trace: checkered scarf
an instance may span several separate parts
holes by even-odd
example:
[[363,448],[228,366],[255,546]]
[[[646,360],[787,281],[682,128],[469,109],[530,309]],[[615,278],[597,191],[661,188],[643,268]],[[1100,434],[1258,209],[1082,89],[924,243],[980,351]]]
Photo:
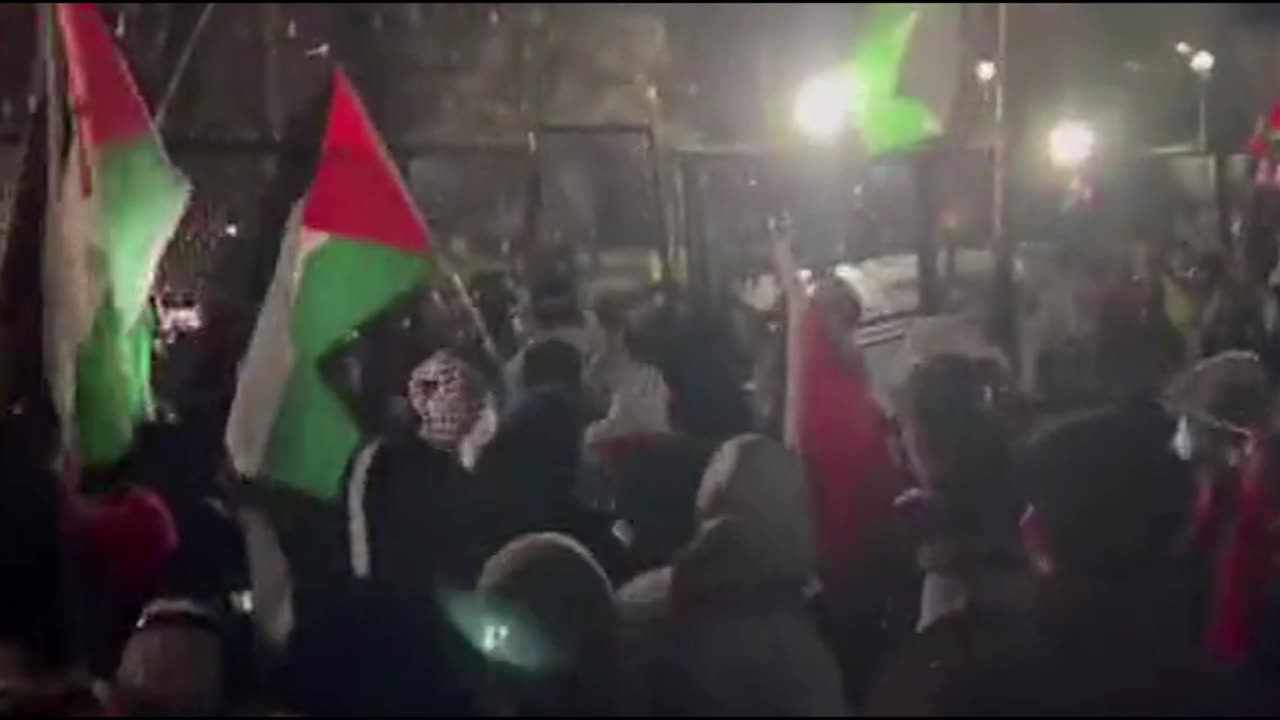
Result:
[[451,451],[456,450],[481,419],[489,403],[488,395],[483,390],[480,378],[465,362],[449,351],[441,349],[412,371],[408,391],[411,404],[421,421],[419,433],[422,438],[437,447]]

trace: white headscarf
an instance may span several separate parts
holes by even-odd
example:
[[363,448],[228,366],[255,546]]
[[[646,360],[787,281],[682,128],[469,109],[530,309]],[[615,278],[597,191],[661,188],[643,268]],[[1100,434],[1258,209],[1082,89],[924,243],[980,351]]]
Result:
[[588,445],[611,438],[639,434],[659,434],[671,432],[668,411],[670,392],[659,371],[651,366],[631,361],[619,374],[617,385],[613,390],[607,416],[588,426],[584,439]]

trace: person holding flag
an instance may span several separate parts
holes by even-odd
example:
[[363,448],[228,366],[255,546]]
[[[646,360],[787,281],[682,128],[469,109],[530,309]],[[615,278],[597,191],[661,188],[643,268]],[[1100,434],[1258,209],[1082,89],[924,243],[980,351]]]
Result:
[[[172,165],[134,81],[97,7],[89,3],[56,3],[42,17],[64,51],[71,132],[59,183],[51,182],[44,247],[41,254],[43,291],[43,319],[44,369],[59,426],[64,472],[59,523],[80,571],[77,582],[85,591],[74,603],[94,631],[82,639],[88,664],[97,673],[113,671],[123,639],[136,621],[142,604],[156,592],[179,541],[172,513],[158,493],[129,483],[144,473],[139,466],[141,426],[152,417],[151,354],[153,325],[149,297],[157,265],[186,209],[191,185]],[[57,142],[57,115],[50,124],[46,171],[55,175],[63,150]],[[46,106],[52,114],[59,109],[58,76],[52,76]],[[51,68],[55,56],[45,55]]]
[[324,503],[341,497],[343,470],[363,439],[359,422],[322,369],[328,358],[365,325],[424,281],[431,266],[428,231],[345,72],[334,71],[328,121],[313,181],[295,209],[282,246],[274,275],[243,361],[226,431],[226,444],[236,471],[248,477],[267,478]]

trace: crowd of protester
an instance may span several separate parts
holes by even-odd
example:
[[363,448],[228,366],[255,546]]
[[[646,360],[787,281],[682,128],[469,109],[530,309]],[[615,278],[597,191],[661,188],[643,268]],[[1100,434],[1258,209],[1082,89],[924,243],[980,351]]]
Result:
[[784,417],[755,417],[743,388],[751,367],[715,306],[662,292],[655,301],[580,306],[574,283],[562,277],[531,283],[526,325],[518,332],[509,323],[510,290],[492,277],[475,299],[489,340],[436,344],[371,407],[386,409],[345,469],[345,491],[336,506],[289,495],[266,479],[231,478],[208,453],[218,413],[201,429],[182,419],[148,428],[127,460],[107,470],[81,474],[30,412],[9,412],[0,431],[4,591],[0,597],[0,711],[17,714],[586,715],[1252,714],[1274,712],[1280,600],[1275,593],[1279,476],[1269,385],[1225,401],[1226,430],[1203,452],[1179,452],[1179,419],[1144,385],[1104,406],[1031,422],[1011,405],[1009,372],[978,358],[942,353],[913,367],[890,410],[874,401],[857,343],[859,300],[837,281],[791,296]]

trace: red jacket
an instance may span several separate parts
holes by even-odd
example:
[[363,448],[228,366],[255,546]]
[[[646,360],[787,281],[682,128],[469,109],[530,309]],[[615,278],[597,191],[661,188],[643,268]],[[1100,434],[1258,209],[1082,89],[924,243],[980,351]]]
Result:
[[1228,530],[1218,559],[1213,591],[1211,614],[1207,629],[1206,642],[1211,655],[1217,660],[1238,665],[1247,663],[1250,653],[1250,644],[1264,599],[1272,552],[1268,529],[1277,518],[1277,498],[1269,476],[1276,471],[1274,449],[1258,442],[1249,452],[1242,469],[1239,501],[1234,524]]

